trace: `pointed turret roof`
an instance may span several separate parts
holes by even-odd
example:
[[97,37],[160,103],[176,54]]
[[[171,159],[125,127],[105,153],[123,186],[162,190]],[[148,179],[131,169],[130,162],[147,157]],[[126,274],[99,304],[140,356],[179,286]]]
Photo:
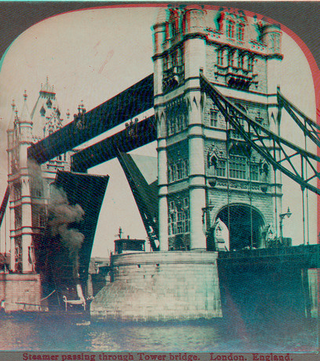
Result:
[[24,100],[22,109],[20,119],[21,122],[26,122],[32,124],[32,122],[29,110],[28,111],[27,100],[28,96],[26,90],[25,91],[23,96],[24,98]]
[[53,85],[52,87],[49,83],[48,77],[46,77],[46,82],[45,84],[41,84],[41,87],[40,94],[43,93],[49,93],[55,96],[54,87]]
[[16,105],[14,100],[13,99],[11,105],[12,109],[9,125],[8,131],[13,130],[15,118],[16,118]]
[[52,126],[52,119],[55,119],[55,123],[58,128],[62,126],[61,112],[60,112],[58,103],[56,98],[56,94],[54,90],[54,86],[50,85],[48,77],[47,76],[45,84],[42,84],[39,92],[39,96],[35,105],[31,113],[31,118],[33,122],[33,135],[37,140],[41,139],[48,134],[48,129],[45,128],[48,126]]

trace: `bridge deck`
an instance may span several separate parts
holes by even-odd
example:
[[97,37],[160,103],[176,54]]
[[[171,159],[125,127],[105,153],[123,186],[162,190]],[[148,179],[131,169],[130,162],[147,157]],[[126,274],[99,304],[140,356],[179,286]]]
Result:
[[297,265],[298,263],[301,267],[310,268],[320,268],[320,245],[316,244],[317,245],[306,245],[287,247],[268,248],[262,249],[245,250],[230,252],[220,252],[218,260],[226,266],[234,266],[260,264],[267,264],[272,265],[280,262],[283,264],[288,263]]

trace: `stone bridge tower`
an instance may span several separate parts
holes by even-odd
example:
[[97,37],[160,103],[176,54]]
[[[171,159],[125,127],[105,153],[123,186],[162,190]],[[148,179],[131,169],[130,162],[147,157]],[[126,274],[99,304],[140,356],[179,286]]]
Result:
[[197,8],[180,7],[160,10],[154,29],[155,114],[158,126],[159,237],[161,250],[204,250],[241,249],[247,247],[264,247],[266,243],[266,234],[270,234],[270,229],[276,227],[276,210],[281,201],[281,180],[266,161],[242,139],[224,118],[214,102],[200,90],[200,72],[226,97],[252,119],[274,131],[278,131],[276,94],[277,74],[281,61],[281,31],[277,25],[270,24],[257,17],[248,17],[241,11],[227,9],[205,10],[201,7]]
[[42,84],[36,104],[30,114],[27,103],[27,94],[25,93],[21,113],[18,112],[16,105],[12,103],[12,117],[10,127],[7,132],[8,144],[8,177],[10,213],[10,270],[19,273],[35,273],[35,259],[38,247],[41,242],[47,220],[47,208],[50,191],[50,184],[54,182],[57,170],[70,170],[70,152],[59,156],[39,166],[29,161],[27,155],[27,149],[33,144],[62,127],[62,119],[53,86],[50,86],[47,78],[46,84]]

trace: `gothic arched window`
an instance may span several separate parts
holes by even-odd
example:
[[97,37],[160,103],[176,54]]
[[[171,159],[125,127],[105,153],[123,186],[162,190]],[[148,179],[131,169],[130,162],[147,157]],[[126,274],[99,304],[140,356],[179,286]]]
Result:
[[242,69],[244,65],[244,59],[242,54],[238,54],[238,68],[241,68]]
[[254,58],[250,56],[248,58],[248,69],[249,71],[253,71],[253,68]]
[[226,32],[227,37],[230,38],[234,38],[234,23],[231,21],[227,21]]
[[243,41],[244,39],[244,24],[240,23],[242,24],[238,24],[237,29],[237,40],[239,41]]
[[181,48],[179,48],[178,47],[176,56],[177,58],[177,66],[179,66],[183,64],[183,52]]
[[224,64],[224,49],[219,49],[218,52],[218,65],[219,65],[223,66]]
[[231,49],[228,54],[228,66],[233,66],[234,54],[234,53]]

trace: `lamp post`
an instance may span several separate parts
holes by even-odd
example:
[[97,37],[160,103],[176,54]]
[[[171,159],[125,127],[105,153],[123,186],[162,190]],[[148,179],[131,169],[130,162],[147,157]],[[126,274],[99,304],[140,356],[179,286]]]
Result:
[[286,213],[281,213],[279,216],[280,220],[279,224],[280,228],[280,240],[282,244],[283,238],[283,219],[286,217],[291,218],[289,217],[293,214],[290,211],[289,206],[288,209]]
[[[210,226],[210,213],[214,206],[207,206],[202,208],[202,218],[203,230],[206,235],[207,235],[208,230]],[[209,215],[209,221],[208,218],[208,213]]]

